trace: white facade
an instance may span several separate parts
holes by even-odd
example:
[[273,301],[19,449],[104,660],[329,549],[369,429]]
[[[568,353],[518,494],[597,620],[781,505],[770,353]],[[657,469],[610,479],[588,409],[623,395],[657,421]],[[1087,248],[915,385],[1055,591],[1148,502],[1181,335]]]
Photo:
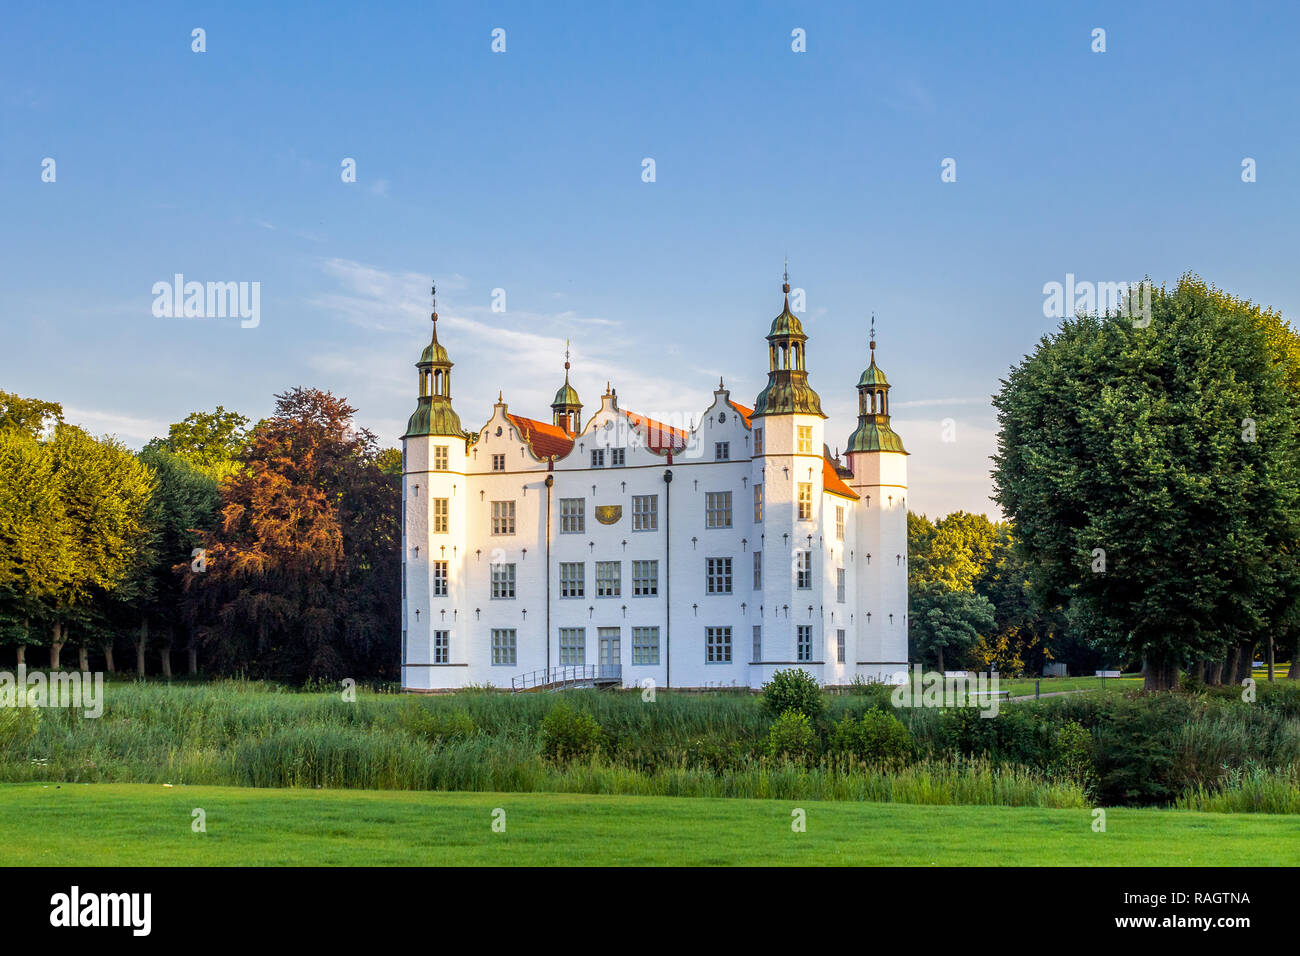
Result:
[[[723,386],[690,431],[674,431],[623,409],[611,388],[581,427],[567,377],[552,422],[514,416],[502,400],[476,433],[428,434],[419,410],[403,440],[402,685],[409,690],[428,691],[479,685],[510,687],[516,678],[566,665],[592,666],[632,687],[652,680],[657,687],[760,686],[777,670],[801,667],[828,685],[901,680],[907,668],[906,452],[852,451],[845,469],[826,453],[821,412],[752,410],[735,402]],[[797,329],[796,379],[803,380],[803,333],[786,309],[773,325],[773,382],[783,377],[784,318]],[[427,374],[448,383],[450,366],[436,333],[421,365],[422,397]],[[449,384],[442,388],[450,414]]]

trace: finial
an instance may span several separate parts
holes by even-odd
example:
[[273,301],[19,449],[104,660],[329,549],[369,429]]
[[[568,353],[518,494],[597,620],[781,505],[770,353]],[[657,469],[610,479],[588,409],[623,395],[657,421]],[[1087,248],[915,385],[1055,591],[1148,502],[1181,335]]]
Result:
[[790,288],[788,280],[788,256],[785,257],[785,267],[783,277],[783,291],[787,296],[790,291]]
[[869,346],[872,352],[872,357],[874,360],[874,349],[876,348],[875,319],[874,313],[872,313],[870,332],[870,337]]
[[436,309],[436,283],[434,283],[431,288],[431,300],[432,304],[431,321],[436,323],[438,316]]
[[721,391],[726,389],[724,385],[722,376],[720,376],[718,389]]
[[567,380],[567,373],[570,368],[570,360],[569,362],[570,354],[570,343],[567,338],[566,341],[565,362],[564,367],[566,371],[566,382]]
[[502,404],[503,402],[503,394],[500,390],[498,396],[498,404]]

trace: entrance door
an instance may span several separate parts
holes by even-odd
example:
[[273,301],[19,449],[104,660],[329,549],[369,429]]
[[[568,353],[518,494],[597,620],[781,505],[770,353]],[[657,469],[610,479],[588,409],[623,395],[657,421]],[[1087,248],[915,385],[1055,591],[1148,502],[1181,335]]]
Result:
[[598,658],[601,676],[616,676],[620,674],[621,656],[621,632],[619,628],[598,628]]

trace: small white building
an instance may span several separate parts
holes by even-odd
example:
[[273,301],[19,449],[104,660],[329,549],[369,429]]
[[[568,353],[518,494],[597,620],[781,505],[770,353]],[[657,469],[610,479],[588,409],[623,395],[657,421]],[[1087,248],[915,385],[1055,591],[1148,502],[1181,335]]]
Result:
[[820,399],[806,379],[806,334],[789,308],[787,280],[785,307],[769,326],[769,381],[750,407],[735,402],[720,381],[711,404],[691,428],[674,428],[625,409],[608,385],[598,408],[583,421],[583,406],[569,380],[569,361],[548,422],[514,415],[500,397],[485,425],[466,432],[451,404],[451,362],[435,331],[419,362],[419,402],[403,437],[402,685],[408,690],[427,691],[481,685],[507,687],[592,676],[623,685],[760,687],[777,670],[801,667],[826,685],[903,680],[908,660],[906,453],[889,420],[889,385],[873,357],[858,383],[859,417],[842,462],[827,451]]

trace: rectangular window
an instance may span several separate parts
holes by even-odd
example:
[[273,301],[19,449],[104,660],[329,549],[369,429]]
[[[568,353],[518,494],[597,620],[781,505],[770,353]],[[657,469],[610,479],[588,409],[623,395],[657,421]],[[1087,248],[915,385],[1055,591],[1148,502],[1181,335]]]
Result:
[[801,454],[812,454],[812,426],[798,426],[797,431],[797,451]]
[[732,661],[731,627],[706,627],[706,663],[728,663]]
[[846,573],[844,568],[836,568],[836,587],[837,603],[846,603]]
[[582,533],[585,529],[585,498],[569,498],[560,500],[561,520],[561,533]]
[[433,596],[447,596],[448,592],[448,562],[443,560],[433,562]]
[[797,495],[798,497],[798,517],[802,520],[807,520],[812,518],[812,487],[811,483],[798,483]]
[[445,498],[437,498],[433,500],[433,533],[448,533],[449,500]]
[[448,469],[448,447],[444,445],[436,445],[434,448],[434,453],[433,470],[438,471],[444,471]]
[[559,628],[559,639],[560,665],[580,666],[585,665],[585,628]]
[[492,471],[504,471],[506,467],[506,458],[505,454],[494,454],[492,457]]
[[591,467],[596,468],[603,468],[605,464],[605,449],[593,449],[591,452]]
[[513,535],[515,531],[515,500],[506,501],[492,501],[492,535]]
[[764,487],[761,483],[753,485],[754,521],[758,523],[763,521],[764,501]]
[[728,557],[712,557],[706,559],[706,594],[732,594],[732,559]]
[[625,465],[625,448],[611,448],[611,464],[616,467]]
[[632,630],[633,646],[632,664],[637,665],[659,665],[659,627],[634,627]]
[[845,508],[842,506],[836,506],[836,536],[837,540],[843,541],[845,536]]
[[837,663],[844,663],[846,658],[846,631],[843,629],[837,629]]
[[559,566],[560,574],[560,597],[565,598],[580,598],[585,596],[585,564],[581,562],[561,562]]
[[438,664],[445,664],[449,663],[449,631],[443,630],[437,630],[432,633],[434,638],[433,645],[433,663]]
[[596,564],[596,598],[619,597],[621,592],[621,562],[598,562]]
[[763,429],[760,427],[753,429],[753,441],[754,455],[759,456],[763,454]]
[[754,625],[752,631],[752,662],[757,663],[761,661],[762,639],[761,641],[762,631],[761,625]]
[[492,662],[493,666],[502,665],[513,666],[517,664],[517,644],[516,629],[491,629]]
[[796,659],[800,662],[808,662],[812,660],[812,625],[797,625],[797,652]]
[[729,442],[715,442],[715,460],[722,461],[730,459],[729,450]]
[[796,585],[798,589],[812,589],[812,555],[811,551],[800,549],[796,553]]
[[761,590],[763,586],[763,574],[762,551],[755,551],[753,554],[753,590]]
[[512,599],[516,598],[515,583],[515,563],[502,563],[491,565],[491,598],[496,599]]
[[732,526],[732,494],[729,490],[724,492],[706,492],[706,528],[728,528]]
[[633,596],[656,596],[658,592],[658,560],[641,560],[632,562],[633,566]]
[[639,495],[633,497],[633,531],[652,531],[657,530],[657,495]]

